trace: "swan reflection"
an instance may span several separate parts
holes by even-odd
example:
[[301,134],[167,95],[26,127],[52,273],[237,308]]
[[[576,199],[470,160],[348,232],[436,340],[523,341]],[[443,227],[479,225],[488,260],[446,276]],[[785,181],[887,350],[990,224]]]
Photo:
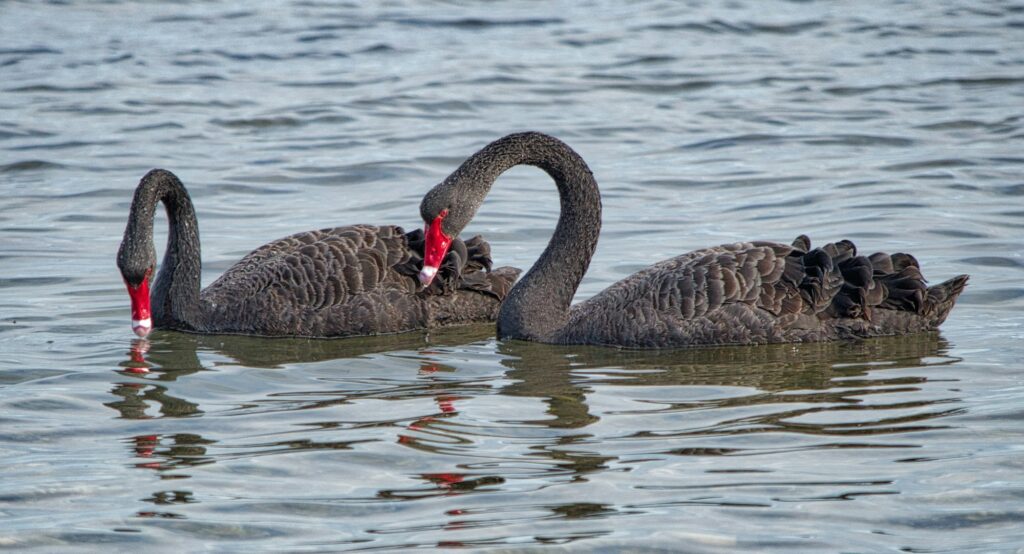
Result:
[[[942,428],[941,418],[958,411],[956,394],[930,384],[929,371],[955,362],[944,339],[935,334],[850,342],[658,351],[631,351],[585,346],[566,347],[515,341],[493,342],[490,327],[461,329],[430,337],[418,334],[340,341],[258,339],[161,333],[132,345],[111,392],[118,400],[105,404],[127,420],[164,419],[153,431],[126,438],[135,467],[157,472],[164,478],[185,478],[205,464],[258,458],[284,472],[327,463],[390,471],[388,479],[346,474],[346,479],[375,484],[355,499],[407,500],[585,480],[671,458],[734,460],[707,466],[704,474],[775,472],[771,467],[734,462],[745,456],[823,449],[913,448],[911,432]],[[297,468],[280,457],[298,454],[314,455],[315,464],[296,457]],[[870,486],[849,482],[844,487]],[[718,499],[724,505],[737,499]]]

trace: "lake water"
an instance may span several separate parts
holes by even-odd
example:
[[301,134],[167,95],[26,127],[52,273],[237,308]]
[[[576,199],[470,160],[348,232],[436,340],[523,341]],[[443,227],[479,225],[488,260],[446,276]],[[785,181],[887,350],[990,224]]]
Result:
[[[517,549],[549,545],[574,550],[909,552],[1021,552],[1024,537],[1024,3],[999,1],[723,2],[340,3],[310,2],[1,2],[0,11],[0,547],[16,549],[290,551],[468,547]],[[473,151],[508,132],[542,130],[564,139],[588,160],[604,192],[604,228],[596,256],[577,298],[583,299],[647,264],[697,248],[744,239],[789,240],[803,232],[819,243],[850,237],[865,251],[913,251],[934,283],[965,272],[973,278],[941,334],[837,344],[639,352],[496,341],[489,326],[364,340],[320,341],[208,337],[156,331],[146,343],[131,335],[127,296],[114,263],[133,189],[150,167],[175,171],[192,191],[201,227],[205,285],[254,247],[293,232],[354,222],[419,226],[418,199]],[[559,203],[550,179],[535,168],[517,168],[503,176],[466,234],[484,233],[499,265],[530,266],[553,230]],[[158,220],[160,252],[167,226]]]

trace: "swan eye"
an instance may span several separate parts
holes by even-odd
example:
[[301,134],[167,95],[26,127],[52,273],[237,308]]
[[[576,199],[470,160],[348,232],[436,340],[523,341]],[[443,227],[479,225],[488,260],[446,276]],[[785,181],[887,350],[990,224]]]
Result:
[[438,216],[439,218],[443,218],[447,216],[449,212],[449,209],[447,208],[443,209],[442,209]]
[[133,275],[122,276],[125,284],[133,288],[138,288],[144,282],[148,282],[153,272],[153,267],[149,266],[142,275],[132,274]]

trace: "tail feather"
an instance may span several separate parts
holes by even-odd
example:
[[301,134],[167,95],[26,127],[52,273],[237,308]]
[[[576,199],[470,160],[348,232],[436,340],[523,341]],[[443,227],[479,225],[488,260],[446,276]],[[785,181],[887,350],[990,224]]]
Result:
[[952,309],[958,297],[964,289],[969,279],[969,275],[964,274],[955,277],[937,285],[928,288],[924,305],[924,315],[931,320],[931,325],[936,328],[943,323]]
[[893,263],[898,267],[902,267],[895,273],[880,276],[876,279],[884,287],[887,293],[880,305],[881,308],[913,312],[922,315],[924,306],[927,288],[925,281],[918,268],[912,265],[901,265]]

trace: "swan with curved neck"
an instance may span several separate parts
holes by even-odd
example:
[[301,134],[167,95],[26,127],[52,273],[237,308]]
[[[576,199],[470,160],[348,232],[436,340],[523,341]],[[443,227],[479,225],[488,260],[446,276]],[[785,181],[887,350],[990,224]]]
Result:
[[899,334],[935,330],[944,321],[969,277],[964,274],[932,287],[926,285],[916,260],[908,254],[858,256],[852,241],[842,241],[813,249],[803,234],[791,245],[762,241],[744,242],[698,250],[661,262],[628,277],[575,307],[570,304],[595,250],[600,229],[601,205],[597,183],[584,160],[568,146],[552,136],[530,132],[508,135],[482,148],[423,198],[420,210],[427,227],[424,265],[419,276],[422,283],[430,284],[450,241],[469,223],[500,174],[514,166],[524,164],[541,168],[554,180],[559,192],[561,212],[553,237],[536,263],[509,293],[498,314],[498,337],[564,344],[592,344],[639,348],[816,341]]
[[[431,287],[421,288],[415,279],[422,259],[422,232],[404,233],[400,227],[357,225],[303,232],[269,243],[251,252],[208,287],[200,291],[201,271],[200,241],[195,211],[186,188],[173,173],[155,168],[144,176],[136,189],[117,263],[129,292],[133,332],[145,337],[154,327],[192,332],[278,336],[328,337],[375,335],[494,320],[501,300],[519,273],[511,267],[490,271],[489,245],[480,238],[449,243],[449,254],[439,259],[438,280]],[[166,207],[169,227],[166,250],[155,281],[156,254],[153,242],[154,215],[159,203]]]

